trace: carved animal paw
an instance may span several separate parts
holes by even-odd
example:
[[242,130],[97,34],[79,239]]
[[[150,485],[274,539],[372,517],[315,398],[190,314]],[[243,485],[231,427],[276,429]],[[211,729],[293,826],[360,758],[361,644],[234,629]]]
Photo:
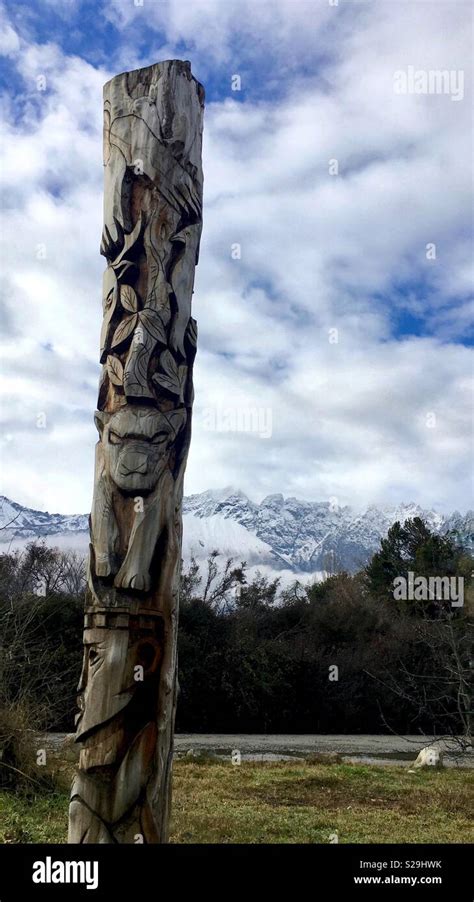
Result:
[[122,573],[120,570],[114,581],[114,586],[125,589],[132,589],[138,591],[149,591],[151,583],[149,574],[141,572],[137,573],[132,573],[126,570]]
[[96,558],[95,565],[95,572],[98,577],[109,577],[112,573],[112,564],[110,558],[107,556],[102,555],[100,560]]

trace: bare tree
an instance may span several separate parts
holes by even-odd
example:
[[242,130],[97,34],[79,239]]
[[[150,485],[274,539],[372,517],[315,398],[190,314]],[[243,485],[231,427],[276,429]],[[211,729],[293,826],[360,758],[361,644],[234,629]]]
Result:
[[246,561],[235,566],[233,558],[227,558],[221,566],[219,560],[220,554],[218,550],[214,550],[209,554],[205,564],[205,571],[203,575],[199,564],[193,556],[187,570],[182,569],[181,584],[182,600],[186,601],[198,596],[207,604],[220,612],[224,612],[234,605],[235,601],[246,582]]
[[[414,658],[418,662],[414,667],[406,664],[406,659],[399,658],[396,666],[383,677],[368,674],[388,688],[415,711],[415,720],[431,721],[436,739],[449,741],[462,750],[472,748],[472,699],[471,680],[472,658],[472,624],[468,617],[452,612],[446,612],[435,620],[425,617],[401,619],[399,636],[405,647],[410,643],[415,653]],[[390,730],[390,724],[384,719],[386,725]]]

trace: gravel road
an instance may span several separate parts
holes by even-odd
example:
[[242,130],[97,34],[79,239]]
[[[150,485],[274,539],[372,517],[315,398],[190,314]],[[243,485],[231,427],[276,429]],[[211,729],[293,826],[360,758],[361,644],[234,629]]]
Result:
[[[415,760],[419,751],[433,742],[444,751],[444,762],[446,766],[474,767],[474,753],[472,749],[461,756],[454,743],[441,741],[427,736],[359,735],[323,735],[175,734],[175,753],[177,757],[194,754],[213,754],[223,758],[229,758],[236,749],[240,752],[242,760],[252,760],[269,761],[299,759],[314,755],[337,756],[344,761],[373,764],[409,763]],[[70,750],[74,748],[72,734],[50,734],[43,737],[46,746],[59,752],[65,740]]]
[[[381,735],[248,735],[175,734],[175,750],[178,757],[188,753],[212,753],[224,757],[230,756],[233,750],[238,750],[244,760],[285,760],[289,758],[303,758],[313,755],[336,755],[345,760],[376,764],[400,762],[406,763],[414,761],[420,749],[432,743],[433,737]],[[474,754],[472,750],[461,757],[452,742],[436,741],[436,745],[444,751],[444,762],[447,766],[460,765],[466,767],[474,767]]]

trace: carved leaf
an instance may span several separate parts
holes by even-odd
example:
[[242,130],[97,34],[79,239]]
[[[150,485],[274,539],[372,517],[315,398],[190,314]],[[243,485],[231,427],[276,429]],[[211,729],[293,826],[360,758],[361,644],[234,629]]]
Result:
[[112,383],[118,386],[122,386],[123,380],[123,366],[119,358],[118,358],[110,354],[107,359],[107,371],[110,379]]
[[122,285],[120,288],[120,300],[122,307],[126,310],[131,313],[136,313],[138,309],[138,301],[137,296],[134,290],[131,286],[127,285]]
[[160,365],[166,375],[171,379],[178,383],[178,368],[175,360],[172,354],[166,349],[160,356]]
[[180,387],[179,398],[180,402],[184,402],[184,392],[186,384],[187,373],[188,369],[186,365],[181,365],[178,370],[179,386]]
[[147,377],[151,351],[150,346],[145,343],[138,343],[133,342],[126,364],[124,374],[124,389],[127,397],[146,397],[153,398],[153,395],[148,385]]
[[114,334],[111,347],[116,348],[130,338],[137,323],[138,317],[136,313],[134,313],[124,317],[118,326]]
[[160,365],[164,372],[162,373],[155,373],[152,380],[159,386],[179,397],[182,393],[179,370],[177,365],[173,357],[169,351],[165,350],[161,355],[160,360]]
[[157,373],[153,377],[153,381],[161,388],[165,389],[175,396],[179,396],[179,387],[175,381],[169,379],[166,375]]
[[166,346],[167,340],[163,322],[158,312],[150,308],[144,308],[139,314],[139,319],[145,329],[154,340]]

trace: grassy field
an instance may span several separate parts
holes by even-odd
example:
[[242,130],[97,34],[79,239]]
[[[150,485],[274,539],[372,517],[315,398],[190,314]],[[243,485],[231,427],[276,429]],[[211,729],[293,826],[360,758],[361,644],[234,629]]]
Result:
[[[412,775],[405,768],[301,762],[267,763],[242,763],[239,767],[225,762],[178,760],[174,768],[174,796],[171,840],[176,843],[326,843],[335,832],[340,843],[386,842],[433,843],[472,842],[474,836],[470,816],[474,800],[474,775],[468,770],[424,770]],[[0,795],[0,843],[64,842],[66,838],[67,810],[67,792],[62,792],[27,797],[3,791]]]

